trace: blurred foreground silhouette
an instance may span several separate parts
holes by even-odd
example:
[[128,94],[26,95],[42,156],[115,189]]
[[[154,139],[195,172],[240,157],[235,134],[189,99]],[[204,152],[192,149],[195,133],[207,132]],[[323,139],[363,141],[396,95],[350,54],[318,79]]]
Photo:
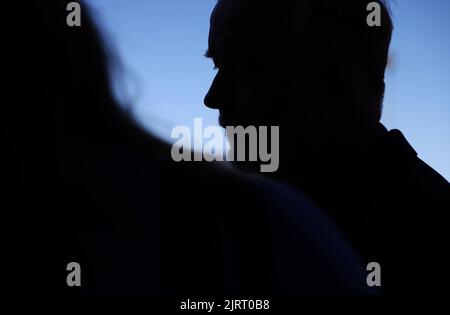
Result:
[[[170,148],[144,132],[126,113],[113,97],[110,85],[112,59],[84,4],[82,4],[82,27],[67,27],[66,22],[68,0],[37,0],[24,2],[10,1],[3,3],[4,12],[2,32],[5,44],[0,52],[4,77],[1,130],[3,152],[1,156],[2,250],[2,286],[6,294],[44,295],[49,294],[146,294],[155,296],[265,294],[286,295],[367,293],[363,266],[337,231],[316,208],[288,188],[263,180],[226,171],[216,165],[199,163],[183,164],[173,162],[170,157]],[[68,288],[66,265],[75,261],[81,265],[81,288]]]

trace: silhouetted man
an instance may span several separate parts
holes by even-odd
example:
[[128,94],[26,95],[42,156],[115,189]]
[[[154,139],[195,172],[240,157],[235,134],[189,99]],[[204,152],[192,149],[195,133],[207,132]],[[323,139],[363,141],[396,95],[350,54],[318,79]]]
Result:
[[[268,0],[220,0],[212,14],[208,53],[219,70],[205,99],[206,106],[220,110],[221,126],[280,125],[280,170],[272,175],[295,185],[305,192],[335,220],[367,262],[377,261],[382,267],[382,287],[387,293],[399,289],[435,289],[447,285],[448,274],[447,213],[450,208],[450,187],[447,181],[417,157],[417,154],[398,129],[389,131],[380,123],[385,86],[384,75],[393,26],[386,5],[381,1],[381,26],[368,27],[368,1],[338,0],[292,0],[288,1]],[[253,163],[236,163],[237,167],[254,171]]]

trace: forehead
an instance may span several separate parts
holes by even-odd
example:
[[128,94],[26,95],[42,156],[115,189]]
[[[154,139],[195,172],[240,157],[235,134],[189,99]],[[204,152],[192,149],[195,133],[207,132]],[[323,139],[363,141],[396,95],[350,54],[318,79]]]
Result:
[[219,0],[216,5],[212,13],[211,18],[211,33],[216,34],[231,30],[233,27],[234,29],[238,21],[243,19],[243,8],[249,5],[247,0],[237,1],[239,0]]
[[277,3],[273,0],[219,0],[211,16],[211,34],[219,34],[225,32],[246,32],[255,31],[262,28],[266,28],[270,25],[270,21],[274,19],[273,6]]
[[273,47],[277,40],[281,39],[286,31],[282,24],[286,11],[280,10],[281,6],[277,3],[284,1],[276,0],[219,0],[211,16],[211,24],[209,36],[209,49],[213,53],[239,47],[239,50],[246,49],[259,49],[264,47],[271,43]]

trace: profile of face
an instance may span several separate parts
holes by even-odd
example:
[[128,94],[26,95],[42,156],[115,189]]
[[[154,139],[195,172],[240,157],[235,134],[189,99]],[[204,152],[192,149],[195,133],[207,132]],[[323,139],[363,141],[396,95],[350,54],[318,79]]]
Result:
[[[236,0],[220,0],[212,13],[207,56],[213,60],[217,73],[204,100],[206,106],[213,109],[218,109],[220,113],[219,122],[221,126],[270,126],[296,123],[298,131],[304,134],[307,130],[320,127],[326,111],[315,106],[312,111],[311,103],[327,103],[320,101],[327,75],[319,69],[322,61],[311,54],[307,58],[307,50],[302,48],[302,54],[292,49],[290,44],[299,40],[294,40],[283,20],[286,14],[276,1]],[[332,109],[327,116],[332,117],[334,113]]]
[[[322,10],[317,10],[317,15],[309,19],[307,31],[299,33],[296,25],[303,23],[297,17],[290,17],[291,8],[286,5],[290,1],[262,0],[219,0],[212,14],[207,56],[212,59],[217,70],[217,74],[204,101],[206,106],[220,111],[219,123],[223,126],[252,125],[256,126],[267,125],[290,126],[295,125],[297,133],[307,138],[316,137],[320,134],[332,137],[341,126],[359,124],[364,125],[367,117],[376,121],[376,116],[366,109],[372,107],[376,113],[379,109],[379,95],[373,97],[373,92],[367,92],[367,86],[363,86],[363,78],[374,76],[365,82],[374,82],[380,75],[371,68],[370,61],[362,66],[354,61],[362,58],[358,55],[365,49],[371,53],[375,44],[380,46],[378,60],[382,61],[386,39],[379,43],[378,33],[365,29],[365,8],[359,5],[352,8],[364,18],[358,19],[360,29],[348,36],[345,22],[339,27],[331,28],[333,12],[325,14]],[[350,37],[359,32],[366,32],[365,37],[375,36],[366,43],[357,43],[361,50],[351,50],[355,45]],[[322,141],[319,139],[311,139],[307,141]]]
[[[212,15],[208,50],[207,56],[213,60],[217,74],[205,98],[205,106],[221,111],[219,121],[222,126],[276,125],[279,119],[279,115],[287,87],[285,83],[287,65],[283,64],[284,60],[270,42],[272,36],[265,27],[261,27],[264,17],[268,12],[255,12],[254,1],[244,1],[222,0],[217,5]],[[276,30],[269,30],[273,33]]]
[[[280,171],[290,173],[288,165],[303,169],[306,173],[312,170],[311,165],[332,165],[331,161],[336,161],[352,150],[354,145],[365,141],[365,136],[370,134],[379,121],[381,114],[381,101],[384,88],[384,70],[392,29],[388,13],[385,9],[385,28],[376,30],[367,28],[366,17],[367,11],[363,2],[313,0],[305,1],[251,0],[219,0],[212,14],[207,56],[212,59],[217,70],[216,76],[205,98],[205,105],[220,112],[219,122],[221,126],[278,126],[280,131],[280,148],[283,161]],[[342,13],[341,7],[346,3],[351,5],[352,13]],[[303,5],[309,5],[311,9],[305,11]]]

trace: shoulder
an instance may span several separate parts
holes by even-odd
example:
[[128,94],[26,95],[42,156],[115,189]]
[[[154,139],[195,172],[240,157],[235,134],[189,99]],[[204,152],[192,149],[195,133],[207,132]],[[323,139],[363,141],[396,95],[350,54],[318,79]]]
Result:
[[402,170],[410,181],[409,183],[419,190],[434,195],[444,194],[449,195],[450,193],[450,185],[447,180],[443,177],[429,165],[419,158],[419,153],[416,152],[400,130],[393,130],[388,133],[387,140],[387,146],[391,153],[391,159],[395,160],[398,170]]
[[[142,155],[127,151],[117,150],[106,152],[94,168],[106,183],[104,196],[114,199],[106,202],[116,210],[118,219],[123,218],[122,211],[137,212],[130,217],[139,218],[139,224],[128,226],[134,230],[145,229],[146,225],[160,231],[161,244],[170,249],[170,255],[164,257],[164,268],[181,277],[193,270],[199,270],[197,285],[201,288],[213,286],[210,282],[217,276],[215,269],[222,270],[219,274],[230,274],[230,278],[221,280],[219,287],[232,288],[235,292],[272,290],[280,294],[351,293],[365,292],[362,265],[334,225],[312,204],[298,192],[286,186],[252,175],[242,174],[225,167],[223,163],[207,163],[203,162],[177,163],[170,160],[170,150],[161,145],[157,155]],[[219,257],[226,264],[218,262]],[[122,189],[112,189],[119,185]],[[120,201],[120,193],[125,200]]]
[[[418,155],[400,131],[394,130],[389,133],[385,144],[381,154],[383,155],[379,170],[383,178],[384,191],[388,191],[387,196],[389,209],[395,209],[396,216],[402,218],[404,226],[408,226],[415,231],[420,227],[425,233],[420,233],[420,238],[428,237],[434,239],[441,236],[446,233],[446,228],[444,222],[447,222],[448,216],[448,209],[450,209],[450,184],[437,172],[418,157]],[[393,217],[393,212],[389,214]]]

